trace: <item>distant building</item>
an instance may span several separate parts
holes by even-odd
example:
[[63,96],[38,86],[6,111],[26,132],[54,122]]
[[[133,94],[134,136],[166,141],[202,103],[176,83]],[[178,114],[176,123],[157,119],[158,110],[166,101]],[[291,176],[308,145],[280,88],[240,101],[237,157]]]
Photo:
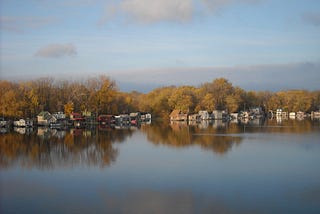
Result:
[[52,115],[58,120],[62,120],[66,118],[66,115],[62,112],[58,112],[53,114]]
[[115,116],[111,115],[100,115],[99,114],[98,119],[99,124],[104,125],[108,125],[113,124],[117,121],[116,120]]
[[316,119],[320,118],[320,111],[312,111],[311,113],[311,117],[312,119]]
[[296,117],[296,113],[294,112],[290,112],[289,115],[290,120],[291,119],[295,119]]
[[141,113],[139,112],[134,112],[129,114],[130,118],[131,124],[136,125],[141,122]]
[[76,113],[74,112],[70,114],[70,120],[75,121],[84,120],[84,118],[80,113]]
[[29,119],[19,119],[21,120],[14,121],[13,124],[15,127],[32,127],[33,125],[33,121]]
[[151,122],[151,117],[152,117],[150,113],[145,112],[141,112],[141,121],[144,122]]
[[37,121],[38,125],[47,126],[51,124],[52,123],[56,123],[57,119],[47,111],[43,111],[39,113],[37,117]]
[[191,114],[189,115],[188,116],[188,120],[191,121],[195,121],[196,122],[201,120],[201,116],[198,114]]
[[212,113],[213,119],[216,120],[222,120],[223,118],[223,111],[219,110],[213,110]]
[[209,111],[201,110],[203,111],[199,111],[198,114],[200,115],[200,119],[203,120],[208,120],[212,119],[212,118],[208,112]]
[[187,121],[188,117],[188,115],[181,112],[181,110],[173,110],[170,115],[169,118],[170,116],[170,121]]
[[253,107],[249,109],[250,114],[257,115],[262,115],[264,113],[261,107]]

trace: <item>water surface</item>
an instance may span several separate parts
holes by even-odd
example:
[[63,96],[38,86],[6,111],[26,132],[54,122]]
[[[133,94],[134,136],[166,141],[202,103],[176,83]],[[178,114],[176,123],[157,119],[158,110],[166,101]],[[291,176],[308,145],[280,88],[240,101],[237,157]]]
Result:
[[18,129],[10,131],[2,129],[0,139],[1,213],[320,213],[320,121],[274,120],[265,121],[254,121],[246,124],[215,122],[188,125],[184,123],[157,123],[121,129],[102,127],[87,130],[81,129],[59,130],[41,128],[32,130]]

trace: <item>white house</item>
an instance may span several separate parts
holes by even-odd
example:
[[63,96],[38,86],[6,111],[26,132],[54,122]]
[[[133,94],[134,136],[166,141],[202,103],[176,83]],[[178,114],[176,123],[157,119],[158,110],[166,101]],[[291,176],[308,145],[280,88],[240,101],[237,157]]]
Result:
[[46,126],[52,123],[56,123],[57,121],[57,119],[47,111],[43,111],[38,114],[37,119],[38,125],[41,125]]
[[200,115],[200,119],[203,120],[207,120],[211,119],[210,114],[209,115],[208,111],[202,110],[197,113]]

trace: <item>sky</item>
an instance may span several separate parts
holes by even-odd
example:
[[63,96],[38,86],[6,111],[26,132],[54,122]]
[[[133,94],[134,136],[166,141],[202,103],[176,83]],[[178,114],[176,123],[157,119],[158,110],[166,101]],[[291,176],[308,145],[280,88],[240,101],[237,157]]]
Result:
[[104,74],[115,80],[121,91],[135,91],[147,92],[157,87],[173,85],[190,85],[197,86],[221,77],[228,79],[233,85],[249,90],[268,90],[275,91],[293,89],[320,90],[320,0],[314,0],[54,0],[0,0],[0,13],[0,79],[13,81],[28,80],[44,77],[52,77],[56,79],[83,80]]

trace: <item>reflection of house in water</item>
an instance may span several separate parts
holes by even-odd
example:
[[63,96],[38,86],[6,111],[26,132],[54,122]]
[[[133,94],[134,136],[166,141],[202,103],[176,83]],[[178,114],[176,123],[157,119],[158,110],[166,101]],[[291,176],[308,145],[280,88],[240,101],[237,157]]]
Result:
[[49,128],[45,127],[38,127],[37,131],[37,135],[39,136],[43,136],[48,133]]
[[24,127],[14,127],[14,131],[20,134],[31,134],[33,132],[33,128],[31,127],[28,128]]
[[57,130],[57,131],[54,136],[60,139],[63,139],[66,135],[66,131],[64,130]]
[[83,136],[88,137],[94,136],[92,134],[92,131],[90,130],[85,129],[83,132]]
[[9,128],[4,127],[0,127],[0,133],[3,134],[8,133],[10,131]]
[[170,126],[173,127],[187,127],[188,125],[189,124],[185,121],[170,121]]
[[64,130],[59,130],[46,127],[38,127],[37,131],[37,135],[43,138],[57,137],[57,138],[61,139],[65,137],[66,133],[66,131]]
[[190,126],[197,126],[200,121],[194,120],[187,120],[189,121],[184,123],[186,123]]
[[81,136],[84,130],[85,129],[81,129],[75,128],[77,129],[70,129],[70,134],[76,136]]
[[213,123],[207,120],[202,120],[198,125],[199,128],[202,129],[207,129],[208,128],[210,123]]
[[225,121],[221,120],[214,120],[213,123],[212,127],[217,128],[225,128],[227,123]]
[[260,126],[262,126],[263,125],[265,120],[262,118],[256,118],[254,119],[253,119],[249,121],[249,125]]

